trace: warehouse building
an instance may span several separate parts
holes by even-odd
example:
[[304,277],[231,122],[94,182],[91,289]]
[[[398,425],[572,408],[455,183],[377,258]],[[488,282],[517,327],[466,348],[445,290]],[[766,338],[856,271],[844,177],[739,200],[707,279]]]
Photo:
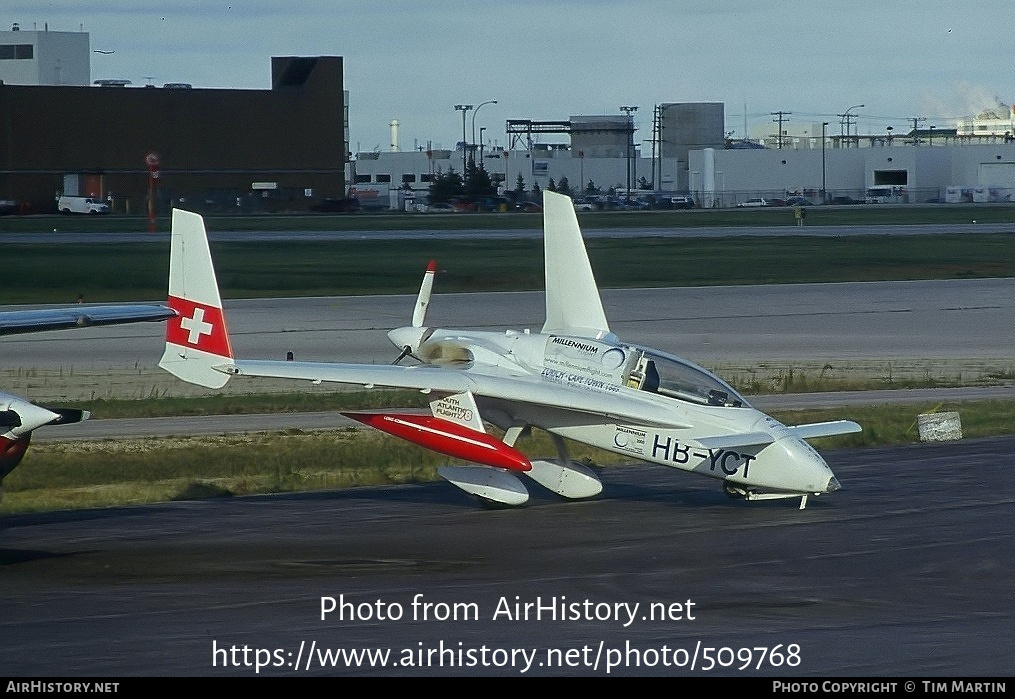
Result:
[[271,59],[271,90],[202,89],[175,82],[161,87],[127,87],[116,81],[102,81],[105,86],[0,84],[0,198],[17,200],[24,209],[39,212],[54,211],[57,194],[98,197],[111,202],[114,212],[137,213],[146,210],[150,182],[154,181],[157,210],[164,214],[174,204],[200,211],[271,211],[306,210],[321,200],[345,196],[345,166],[348,150],[348,115],[341,57],[275,57]]

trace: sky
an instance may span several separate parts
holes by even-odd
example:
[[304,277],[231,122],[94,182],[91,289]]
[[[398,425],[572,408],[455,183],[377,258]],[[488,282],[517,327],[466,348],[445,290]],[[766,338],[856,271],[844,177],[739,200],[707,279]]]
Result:
[[271,56],[342,55],[350,108],[350,141],[353,151],[389,150],[391,119],[400,121],[400,148],[453,148],[462,135],[462,119],[453,106],[498,100],[468,114],[467,133],[485,126],[487,144],[506,145],[506,119],[565,120],[574,115],[620,114],[620,106],[639,106],[634,116],[641,140],[650,138],[653,105],[670,102],[725,102],[726,129],[737,139],[768,123],[775,130],[773,111],[791,112],[787,126],[830,122],[829,133],[839,133],[840,115],[855,104],[860,133],[907,132],[916,116],[942,128],[991,106],[1015,103],[1011,61],[1011,0],[981,0],[973,6],[941,1],[863,0],[836,3],[796,0],[558,0],[437,1],[433,0],[150,0],[142,4],[129,0],[9,0],[0,7],[0,28],[18,22],[22,30],[89,31],[92,78],[124,78],[136,85],[185,82],[197,87],[269,89]]

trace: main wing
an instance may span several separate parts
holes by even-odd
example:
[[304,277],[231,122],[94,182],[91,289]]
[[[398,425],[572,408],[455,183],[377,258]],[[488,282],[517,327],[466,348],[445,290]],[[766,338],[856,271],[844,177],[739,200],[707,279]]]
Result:
[[167,306],[136,304],[116,304],[114,305],[81,305],[56,308],[8,311],[0,311],[0,335],[17,334],[52,330],[166,320],[176,315],[175,311]]
[[568,388],[548,383],[530,375],[506,373],[495,368],[479,365],[466,370],[428,365],[410,366],[242,360],[228,359],[214,367],[214,371],[237,376],[250,376],[363,385],[370,388],[376,387],[407,388],[428,392],[451,394],[469,392],[475,395],[517,403],[526,403],[595,415],[617,422],[634,422],[642,425],[675,428],[690,426],[673,423],[672,419],[656,420],[658,406],[649,395],[629,394],[605,394],[579,388]]

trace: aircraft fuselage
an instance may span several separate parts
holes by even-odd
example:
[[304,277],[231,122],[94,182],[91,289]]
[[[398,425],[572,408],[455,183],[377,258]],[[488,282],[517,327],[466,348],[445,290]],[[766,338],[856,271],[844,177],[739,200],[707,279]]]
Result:
[[[389,336],[398,347],[412,346],[413,354],[424,363],[466,369],[474,363],[496,368],[517,385],[555,397],[551,400],[524,400],[524,388],[517,398],[502,395],[492,398],[476,395],[482,418],[504,429],[519,424],[532,425],[567,438],[625,456],[723,480],[747,490],[762,489],[793,493],[824,493],[840,488],[830,469],[814,449],[777,420],[751,407],[735,390],[712,373],[681,358],[644,347],[627,344],[612,336],[594,339],[518,331],[463,331],[407,327],[390,331]],[[603,416],[600,411],[581,411],[585,404],[614,407],[616,414]]]

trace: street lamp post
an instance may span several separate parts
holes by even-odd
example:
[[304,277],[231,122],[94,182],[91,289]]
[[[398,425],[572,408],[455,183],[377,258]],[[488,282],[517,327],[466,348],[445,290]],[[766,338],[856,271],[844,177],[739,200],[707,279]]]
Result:
[[480,108],[487,104],[497,104],[497,100],[489,100],[484,102],[483,102],[476,106],[472,118],[472,139],[473,147],[475,147],[476,141],[476,117]]
[[467,156],[468,144],[466,132],[466,116],[467,112],[473,109],[473,105],[457,104],[453,106],[456,111],[461,111],[462,115],[463,143],[463,165],[462,176],[464,180],[467,164],[466,160]]

